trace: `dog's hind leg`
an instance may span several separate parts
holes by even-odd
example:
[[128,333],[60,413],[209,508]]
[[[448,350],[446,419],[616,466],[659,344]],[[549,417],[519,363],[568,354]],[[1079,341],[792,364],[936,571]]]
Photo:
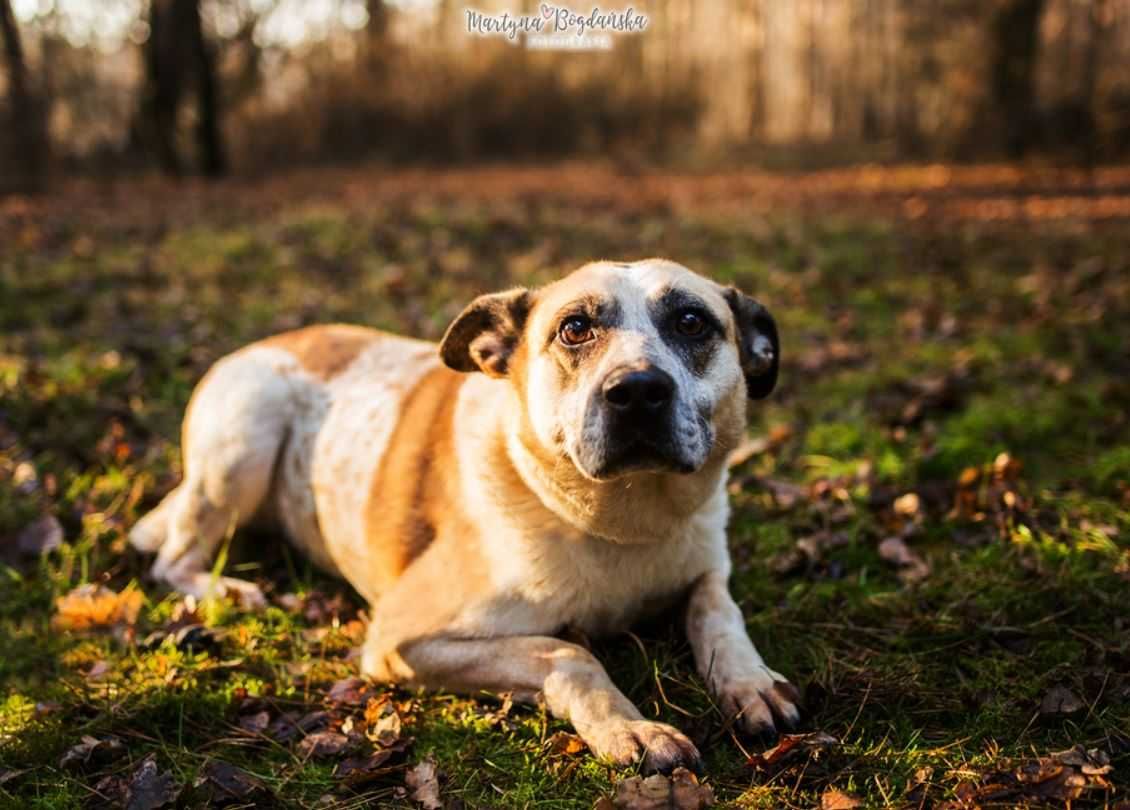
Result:
[[167,539],[170,515],[173,503],[179,492],[178,488],[167,494],[163,500],[158,505],[139,520],[130,531],[128,537],[130,544],[139,551],[146,553],[156,553]]
[[219,362],[197,388],[187,414],[183,445],[185,480],[131,532],[131,541],[140,548],[156,548],[157,556],[150,574],[181,592],[202,598],[212,593],[232,596],[248,606],[259,607],[266,601],[256,584],[242,580],[212,575],[214,554],[227,536],[253,519],[270,493],[276,460],[284,445],[294,405],[294,391],[289,379],[271,359],[270,349],[240,353]]

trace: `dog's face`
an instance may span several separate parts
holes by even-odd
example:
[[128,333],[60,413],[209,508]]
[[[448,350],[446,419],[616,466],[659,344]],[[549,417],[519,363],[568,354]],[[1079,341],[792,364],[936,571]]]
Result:
[[751,298],[719,285],[667,260],[650,260],[628,264],[603,262],[586,265],[563,279],[537,291],[517,290],[478,298],[451,325],[440,349],[444,360],[454,369],[509,377],[516,386],[537,443],[555,457],[567,457],[585,477],[602,481],[637,471],[694,473],[718,451],[731,449],[744,429],[745,399],[767,396],[776,382],[779,351],[776,327],[768,312]]

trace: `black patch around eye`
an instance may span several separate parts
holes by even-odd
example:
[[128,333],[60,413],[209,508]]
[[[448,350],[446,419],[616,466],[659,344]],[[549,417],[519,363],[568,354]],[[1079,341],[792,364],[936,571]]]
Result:
[[[725,334],[725,329],[703,301],[696,296],[678,289],[669,289],[659,296],[649,307],[651,316],[664,341],[696,376],[705,376],[719,344],[716,338]],[[682,334],[678,328],[678,319],[687,312],[692,312],[703,321],[703,331],[694,335]]]

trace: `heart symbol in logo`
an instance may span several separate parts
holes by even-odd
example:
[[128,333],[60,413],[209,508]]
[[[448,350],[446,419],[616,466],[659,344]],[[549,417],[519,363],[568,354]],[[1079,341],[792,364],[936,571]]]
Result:
[[543,3],[540,7],[541,12],[543,17],[547,19],[551,17],[555,9],[551,6]]

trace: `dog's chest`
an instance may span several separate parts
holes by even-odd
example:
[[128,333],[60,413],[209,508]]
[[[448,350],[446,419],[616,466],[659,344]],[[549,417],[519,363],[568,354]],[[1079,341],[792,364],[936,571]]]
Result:
[[713,566],[714,550],[708,536],[689,534],[685,538],[652,545],[616,545],[602,539],[572,536],[549,536],[539,539],[538,552],[525,560],[526,572],[507,583],[515,612],[522,615],[520,623],[529,623],[528,632],[550,632],[566,626],[575,627],[590,635],[598,636],[626,629],[635,621],[671,605],[683,597],[692,583]]

